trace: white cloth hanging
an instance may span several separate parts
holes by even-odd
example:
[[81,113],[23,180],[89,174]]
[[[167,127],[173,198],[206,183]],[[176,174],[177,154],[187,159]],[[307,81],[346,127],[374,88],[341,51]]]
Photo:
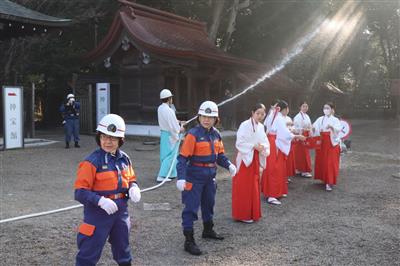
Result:
[[270,152],[270,146],[267,137],[265,133],[263,124],[256,122],[251,118],[242,122],[237,132],[236,146],[238,153],[236,160],[237,171],[239,171],[240,166],[242,161],[248,167],[253,160],[254,151],[254,147],[259,144],[263,145],[264,148],[262,152],[259,152],[259,156],[260,166],[265,169],[266,165],[266,158]]
[[294,126],[296,131],[300,134],[304,131],[306,130],[310,130],[312,123],[310,118],[307,114],[300,111],[294,118]]
[[282,151],[285,155],[288,155],[290,151],[291,146],[291,142],[294,137],[294,133],[293,135],[289,130],[287,126],[287,121],[285,117],[279,112],[276,116],[274,123],[272,124],[271,131],[276,132],[276,145],[278,149]]
[[[321,131],[322,132],[331,132],[330,137],[332,145],[335,146],[339,144],[340,140],[339,133],[342,128],[342,126],[339,119],[336,117],[332,115],[328,116],[325,115],[320,117],[314,122],[313,126],[315,130],[314,132],[314,136],[319,136]],[[328,129],[328,125],[333,127],[333,129]]]

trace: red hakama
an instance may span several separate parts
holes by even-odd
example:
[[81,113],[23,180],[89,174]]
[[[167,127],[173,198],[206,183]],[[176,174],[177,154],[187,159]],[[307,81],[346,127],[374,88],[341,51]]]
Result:
[[266,160],[266,167],[263,172],[262,174],[261,183],[261,190],[265,197],[266,197],[266,193],[267,189],[266,190],[267,184],[267,180],[269,176],[271,176],[274,171],[275,163],[276,163],[277,149],[275,141],[276,139],[276,135],[274,134],[267,134],[267,136],[270,146],[270,153]]
[[[302,173],[311,173],[312,170],[311,165],[310,151],[309,150],[304,144],[305,143],[301,141],[297,141],[296,145],[294,146],[295,166],[296,170]],[[303,134],[305,137],[309,137],[309,131],[304,131]]]
[[232,182],[232,215],[233,219],[238,220],[251,220],[258,221],[261,217],[260,185],[259,179],[260,177],[260,171],[259,152],[256,150],[254,150],[253,160],[247,168],[243,161],[242,161],[238,172],[234,178]]
[[291,147],[288,157],[287,155],[286,165],[286,169],[287,171],[286,176],[288,177],[295,176],[296,174],[295,157],[294,151],[296,145],[297,147],[298,143],[297,141],[292,141],[291,146]]
[[334,185],[336,184],[339,171],[340,149],[340,145],[333,146],[331,142],[330,132],[321,132],[321,149],[316,150],[315,163],[314,178],[317,179],[322,180],[325,184]]
[[286,164],[287,156],[279,150],[277,149],[275,141],[276,139],[276,135],[268,134],[268,138],[270,145],[270,154],[267,158],[267,165],[262,177],[262,190],[264,197],[269,197],[280,198],[284,194],[288,193],[287,179],[286,172]]

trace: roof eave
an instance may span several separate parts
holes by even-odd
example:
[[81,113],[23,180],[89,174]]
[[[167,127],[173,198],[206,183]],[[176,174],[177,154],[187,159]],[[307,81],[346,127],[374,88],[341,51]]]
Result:
[[9,20],[21,23],[33,24],[42,26],[53,27],[64,27],[68,26],[72,24],[72,20],[68,19],[62,19],[53,21],[47,20],[39,20],[28,18],[21,17],[5,14],[1,14],[0,12],[0,19],[7,20]]

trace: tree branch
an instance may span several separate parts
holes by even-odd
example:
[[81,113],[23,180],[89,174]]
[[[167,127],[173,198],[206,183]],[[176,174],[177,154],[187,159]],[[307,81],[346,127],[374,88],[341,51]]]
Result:
[[222,20],[222,14],[223,8],[225,4],[225,0],[214,0],[212,5],[213,7],[213,12],[212,23],[209,30],[209,36],[212,41],[215,42],[216,40],[217,35],[221,20]]

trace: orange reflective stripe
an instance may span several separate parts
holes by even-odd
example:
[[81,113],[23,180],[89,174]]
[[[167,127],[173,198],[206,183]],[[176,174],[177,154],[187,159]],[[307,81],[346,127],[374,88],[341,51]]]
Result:
[[129,188],[129,184],[128,180],[124,179],[123,178],[121,185],[122,188]]
[[129,183],[135,182],[136,181],[136,177],[133,169],[132,166],[129,166],[128,168],[122,171],[122,187],[126,188],[129,187]]
[[[118,183],[117,171],[96,172],[96,168],[93,164],[88,161],[80,162],[77,172],[77,177],[74,185],[75,189],[83,189],[99,191],[113,190],[117,189]],[[136,182],[136,177],[133,169],[131,165],[129,167],[121,172],[122,180],[122,188],[129,188],[129,183]]]
[[100,172],[96,173],[95,181],[93,186],[93,190],[100,191],[110,190],[114,190],[117,189],[118,182],[117,171],[107,171],[103,172]]
[[136,176],[134,170],[132,166],[129,167],[131,173],[130,175],[129,182],[136,182]]
[[83,189],[92,190],[95,179],[96,173],[96,167],[91,163],[87,161],[84,161],[79,164],[77,172],[77,177],[74,185],[75,189]]
[[192,134],[188,134],[185,138],[184,142],[181,148],[180,155],[185,156],[183,157],[188,157],[193,155],[194,153],[195,148],[196,144],[196,138]]
[[211,149],[210,144],[209,142],[197,142],[195,146],[195,149],[193,155],[198,156],[210,156],[212,153]]
[[89,237],[93,235],[94,232],[96,227],[93,225],[85,223],[82,223],[79,227],[78,229],[79,233],[80,233],[84,235],[89,236]]
[[224,146],[222,140],[218,140],[214,142],[214,144],[215,150],[217,154],[224,153],[225,153],[224,148]]

